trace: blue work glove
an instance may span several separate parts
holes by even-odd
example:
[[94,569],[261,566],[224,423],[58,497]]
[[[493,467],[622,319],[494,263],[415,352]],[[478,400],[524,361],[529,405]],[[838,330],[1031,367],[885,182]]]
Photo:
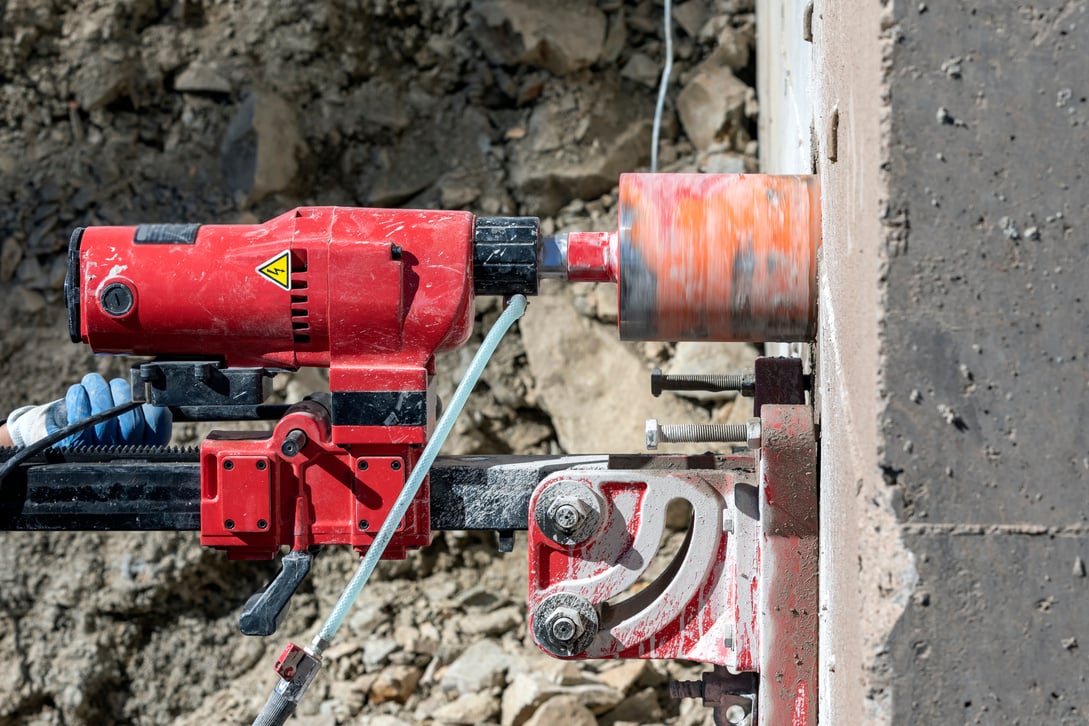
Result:
[[[92,373],[85,376],[81,382],[70,387],[64,399],[40,406],[26,407],[13,412],[8,421],[9,432],[16,446],[26,446],[71,424],[132,400],[131,388],[128,382],[120,378],[107,382],[100,374]],[[63,447],[130,444],[135,445],[165,445],[170,439],[172,422],[169,409],[145,404],[120,416],[101,423],[61,440],[54,446]]]

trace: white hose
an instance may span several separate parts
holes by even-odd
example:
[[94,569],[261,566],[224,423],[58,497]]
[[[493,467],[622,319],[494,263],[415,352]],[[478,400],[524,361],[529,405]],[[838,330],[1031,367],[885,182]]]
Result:
[[360,563],[355,573],[312,643],[311,650],[318,654],[331,642],[372,573],[415,496],[488,362],[506,333],[525,312],[527,301],[523,295],[514,295],[509,301],[505,310],[486,336],[436,427],[435,431],[422,453],[409,478]]
[[658,155],[661,120],[673,62],[671,15],[671,0],[664,0],[664,17],[665,53],[664,64],[659,86],[655,113],[653,121],[651,159],[651,172],[658,172]]

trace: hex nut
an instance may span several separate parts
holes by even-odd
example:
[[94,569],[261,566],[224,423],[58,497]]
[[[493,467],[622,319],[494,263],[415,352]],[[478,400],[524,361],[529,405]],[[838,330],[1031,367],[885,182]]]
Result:
[[747,445],[750,450],[756,451],[760,449],[762,444],[762,424],[760,418],[749,418],[746,423],[747,441]]
[[599,628],[599,616],[593,605],[587,600],[575,594],[559,592],[547,597],[534,610],[531,627],[533,637],[538,646],[547,652],[559,657],[571,657],[585,652],[594,640]]
[[586,484],[576,480],[565,479],[557,481],[547,481],[542,485],[543,489],[537,498],[534,507],[534,520],[538,530],[552,541],[563,546],[572,547],[588,539],[597,529],[601,519],[602,504],[598,495]]
[[645,445],[647,450],[657,450],[659,443],[659,436],[660,428],[656,419],[649,419],[646,421],[645,436]]

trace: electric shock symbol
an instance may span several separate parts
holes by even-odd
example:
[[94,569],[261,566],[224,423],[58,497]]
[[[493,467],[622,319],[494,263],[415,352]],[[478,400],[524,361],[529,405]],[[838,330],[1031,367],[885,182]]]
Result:
[[256,271],[261,275],[275,284],[285,290],[290,290],[291,263],[289,250],[285,250],[256,267]]

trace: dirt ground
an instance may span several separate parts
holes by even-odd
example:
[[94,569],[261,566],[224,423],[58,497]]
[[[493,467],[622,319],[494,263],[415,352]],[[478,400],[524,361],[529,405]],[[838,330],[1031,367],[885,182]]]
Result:
[[[299,205],[402,206],[541,216],[543,231],[614,228],[617,174],[648,167],[654,102],[663,53],[661,6],[654,2],[554,0],[545,8],[529,0],[280,3],[273,0],[8,0],[0,7],[0,416],[23,402],[56,399],[88,369],[118,375],[128,364],[70,343],[61,299],[67,238],[75,226],[147,222],[253,222]],[[356,560],[349,550],[322,554],[278,635],[261,641],[237,632],[239,606],[274,573],[274,563],[238,563],[198,546],[195,534],[2,533],[0,537],[0,650],[15,667],[0,684],[0,724],[249,723],[274,680],[271,665],[287,638],[308,642],[350,574]],[[665,680],[700,670],[688,663],[563,663],[540,655],[525,633],[525,539],[512,554],[498,555],[489,533],[446,533],[404,562],[385,563],[357,606],[326,667],[300,709],[299,724],[546,724],[705,723],[708,713],[697,704],[670,701]],[[733,422],[748,415],[730,400],[651,399],[645,374],[654,365],[688,372],[737,370],[756,354],[747,346],[620,344],[615,335],[616,305],[613,286],[547,287],[488,369],[444,453],[571,453],[640,450],[644,420]],[[755,171],[754,29],[751,0],[688,0],[674,7],[675,61],[660,155],[663,171]],[[442,394],[448,396],[487,326],[499,315],[496,299],[480,299],[473,343],[438,360]],[[294,401],[325,384],[319,371],[277,378],[276,396]],[[196,443],[206,428],[176,425],[174,443]]]

